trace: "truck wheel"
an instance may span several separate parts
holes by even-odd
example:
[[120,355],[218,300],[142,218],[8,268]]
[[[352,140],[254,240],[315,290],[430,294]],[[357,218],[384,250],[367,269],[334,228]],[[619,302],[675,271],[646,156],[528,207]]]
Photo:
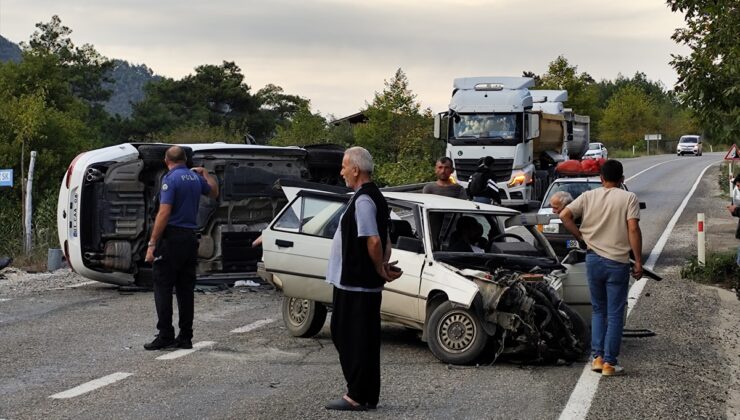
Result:
[[327,314],[326,306],[312,300],[289,297],[285,296],[282,302],[282,313],[284,323],[290,334],[294,336],[306,338],[315,336],[323,327]]
[[429,348],[438,359],[446,363],[455,364],[469,364],[478,358],[486,345],[488,337],[482,326],[480,321],[470,309],[454,306],[450,301],[445,301],[433,311],[426,325]]

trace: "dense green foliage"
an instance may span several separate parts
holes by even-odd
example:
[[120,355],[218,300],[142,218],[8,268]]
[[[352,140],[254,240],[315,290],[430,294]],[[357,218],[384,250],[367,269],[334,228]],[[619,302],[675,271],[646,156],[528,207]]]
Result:
[[351,126],[347,123],[330,123],[320,115],[311,113],[308,103],[296,113],[287,127],[279,127],[276,135],[270,143],[276,145],[331,143],[346,146],[359,145],[369,150],[374,158],[376,166],[376,180],[383,185],[395,185],[427,181],[433,178],[433,165],[435,160],[444,153],[444,144],[433,139],[431,131],[433,117],[430,109],[422,110],[415,94],[410,90],[408,79],[402,70],[398,69],[390,80],[385,81],[384,89],[380,92],[376,92],[371,103],[367,103],[364,112],[367,122]]
[[587,73],[577,71],[577,66],[571,65],[564,56],[558,56],[548,67],[548,72],[541,76],[525,71],[524,76],[535,77],[537,89],[568,90],[568,100],[565,105],[579,114],[591,116],[591,138],[604,142],[610,148],[630,148],[636,145],[640,150],[645,148],[644,135],[661,133],[666,141],[676,141],[682,134],[697,133],[698,128],[689,109],[678,101],[674,93],[665,89],[661,83],[648,80],[646,74],[638,72],[631,78],[620,75],[614,80],[602,80],[597,82]]
[[678,73],[679,78],[676,88],[684,100],[695,112],[704,130],[719,142],[727,144],[737,143],[740,133],[740,38],[737,31],[740,26],[740,6],[736,0],[668,0],[667,3],[672,11],[684,14],[687,27],[676,29],[672,37],[677,43],[685,45],[691,50],[690,55],[672,55],[671,63]]

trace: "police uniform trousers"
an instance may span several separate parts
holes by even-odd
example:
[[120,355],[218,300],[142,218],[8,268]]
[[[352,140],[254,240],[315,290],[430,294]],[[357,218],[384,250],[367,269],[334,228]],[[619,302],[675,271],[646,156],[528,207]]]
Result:
[[171,339],[175,338],[172,322],[172,293],[174,288],[177,299],[179,318],[179,337],[185,339],[192,339],[193,332],[192,328],[194,312],[194,289],[195,285],[198,242],[197,236],[194,230],[190,229],[167,226],[162,236],[156,245],[153,269],[153,282],[155,302],[158,319],[157,327],[160,338]]
[[334,287],[333,298],[333,311],[331,319],[331,334],[333,342],[339,354],[340,363],[348,388],[347,395],[353,400],[361,404],[377,405],[380,392],[380,322],[381,292],[357,292],[344,290]]

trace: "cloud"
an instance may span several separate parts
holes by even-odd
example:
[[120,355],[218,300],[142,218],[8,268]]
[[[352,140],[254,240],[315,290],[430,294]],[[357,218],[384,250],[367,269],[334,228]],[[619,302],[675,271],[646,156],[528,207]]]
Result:
[[630,75],[639,70],[671,87],[677,77],[668,64],[670,52],[682,51],[670,38],[674,28],[682,25],[681,16],[672,13],[664,4],[631,0],[615,3],[603,0],[541,1],[527,2],[504,0],[407,0],[403,2],[380,0],[370,2],[330,0],[297,1],[285,0],[238,2],[219,0],[207,2],[189,0],[148,2],[137,0],[100,1],[74,0],[65,2],[4,0],[0,8],[0,32],[14,40],[27,39],[36,21],[47,21],[55,12],[72,31],[76,43],[90,42],[104,55],[150,65],[156,72],[176,78],[191,73],[196,65],[234,61],[242,67],[248,83],[256,90],[268,83],[276,83],[288,91],[311,99],[315,109],[340,116],[359,110],[400,66],[407,72],[412,87],[424,105],[439,111],[446,106],[453,77],[472,75],[520,75],[523,69],[543,73],[548,63],[561,54],[595,78],[614,78],[619,73]]

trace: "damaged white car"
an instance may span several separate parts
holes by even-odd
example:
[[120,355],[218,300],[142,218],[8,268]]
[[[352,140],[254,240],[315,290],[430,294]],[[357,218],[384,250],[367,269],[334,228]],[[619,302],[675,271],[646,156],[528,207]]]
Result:
[[[403,271],[402,277],[386,285],[383,292],[381,312],[383,320],[419,330],[434,355],[445,363],[464,364],[477,360],[487,348],[497,357],[503,353],[516,353],[536,362],[550,362],[558,359],[573,360],[582,356],[589,343],[588,328],[583,319],[569,303],[579,305],[585,315],[590,316],[590,306],[583,264],[561,265],[546,239],[535,228],[537,220],[528,221],[515,210],[428,194],[384,192],[391,211],[389,231],[393,246],[392,257]],[[291,201],[263,233],[264,263],[260,274],[284,293],[282,312],[286,327],[293,336],[309,337],[318,333],[323,327],[332,298],[332,286],[325,282],[328,255],[332,238],[350,197],[346,194],[283,188]]]
[[[126,286],[131,285],[147,286],[151,284],[151,265],[144,263],[146,247],[157,211],[161,179],[167,171],[163,158],[170,144],[145,144],[128,143],[81,153],[71,163],[62,181],[58,201],[57,219],[59,239],[68,263],[79,274],[98,281]],[[203,166],[218,180],[220,193],[217,199],[202,196],[197,220],[199,239],[197,283],[222,283],[256,276],[256,265],[261,259],[261,248],[252,248],[252,243],[287,202],[283,193],[272,188],[277,179],[290,179],[334,184],[338,182],[343,150],[329,145],[303,148],[214,143],[182,145],[188,158],[187,166]]]

